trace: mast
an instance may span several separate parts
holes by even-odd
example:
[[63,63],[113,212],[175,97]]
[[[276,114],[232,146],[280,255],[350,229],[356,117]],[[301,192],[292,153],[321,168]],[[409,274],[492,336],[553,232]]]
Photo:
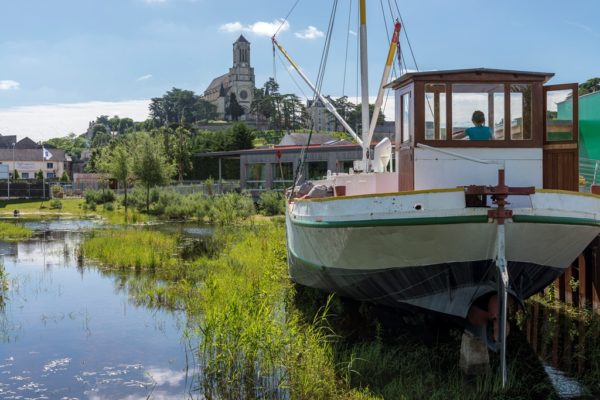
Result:
[[366,0],[359,0],[360,20],[360,55],[361,77],[361,91],[362,113],[362,127],[363,149],[363,170],[367,173],[370,143],[366,141],[368,139],[369,127],[369,102],[368,79],[367,35],[366,18]]
[[[375,105],[374,111],[372,116],[368,133],[368,136],[363,136],[364,143],[370,143],[373,136],[379,114],[383,104],[385,87],[388,81],[397,47],[398,47],[401,25],[399,21],[396,21],[393,35],[388,53],[384,70]],[[368,157],[367,160],[366,171],[370,171],[370,160]]]

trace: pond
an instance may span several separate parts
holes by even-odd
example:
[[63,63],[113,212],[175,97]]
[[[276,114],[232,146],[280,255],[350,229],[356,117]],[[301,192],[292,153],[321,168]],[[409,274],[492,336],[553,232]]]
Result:
[[78,229],[92,227],[88,221],[69,221],[66,225],[54,222],[49,225],[34,227],[42,230],[34,239],[18,243],[0,243],[0,257],[8,274],[9,288],[3,306],[0,310],[0,399],[144,399],[148,398],[167,399],[196,398],[195,367],[190,344],[198,341],[186,338],[185,315],[181,312],[147,308],[130,301],[126,288],[119,286],[117,277],[99,271],[92,265],[78,265],[76,250],[84,234]]

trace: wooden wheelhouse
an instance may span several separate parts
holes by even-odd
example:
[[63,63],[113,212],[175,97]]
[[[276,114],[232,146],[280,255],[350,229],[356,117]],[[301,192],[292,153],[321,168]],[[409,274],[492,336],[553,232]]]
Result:
[[[507,184],[515,186],[532,186],[549,189],[578,190],[578,107],[577,84],[544,85],[554,74],[548,73],[485,69],[472,69],[408,73],[388,85],[395,90],[396,104],[396,143],[395,156],[399,190],[404,191],[472,185],[485,185],[496,180],[496,168],[492,165],[484,165],[418,146],[421,144],[479,159],[506,161]],[[470,118],[475,110],[482,111],[493,136],[492,140],[469,140],[464,138],[465,129],[474,126]]]

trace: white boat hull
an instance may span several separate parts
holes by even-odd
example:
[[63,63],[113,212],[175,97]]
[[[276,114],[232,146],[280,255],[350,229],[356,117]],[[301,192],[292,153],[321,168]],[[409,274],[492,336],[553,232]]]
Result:
[[[459,189],[302,201],[289,206],[287,227],[290,273],[293,279],[301,284],[361,300],[393,306],[412,306],[464,318],[474,301],[497,290],[496,273],[493,262],[495,257],[496,225],[486,217],[488,208],[465,208],[464,192]],[[506,222],[506,251],[512,294],[521,301],[541,290],[558,277],[600,232],[600,198],[559,192],[543,191],[519,201],[521,205],[513,208],[514,219]]]

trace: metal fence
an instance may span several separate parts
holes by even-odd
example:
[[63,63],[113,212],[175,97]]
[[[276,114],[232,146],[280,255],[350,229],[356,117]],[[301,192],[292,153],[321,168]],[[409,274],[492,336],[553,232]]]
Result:
[[42,184],[42,181],[28,181],[10,182],[7,180],[2,180],[0,183],[0,198],[8,198],[10,193],[10,198],[47,198],[51,197],[50,183],[46,182]]
[[[207,184],[206,181],[185,181],[181,183],[177,182],[170,185],[161,187],[161,189],[165,189],[170,190],[182,195],[187,195],[195,193],[203,193],[207,195],[212,194],[219,194],[240,191],[240,181],[231,181],[215,182],[211,184]],[[116,194],[122,195],[125,191],[121,188],[114,190]]]

